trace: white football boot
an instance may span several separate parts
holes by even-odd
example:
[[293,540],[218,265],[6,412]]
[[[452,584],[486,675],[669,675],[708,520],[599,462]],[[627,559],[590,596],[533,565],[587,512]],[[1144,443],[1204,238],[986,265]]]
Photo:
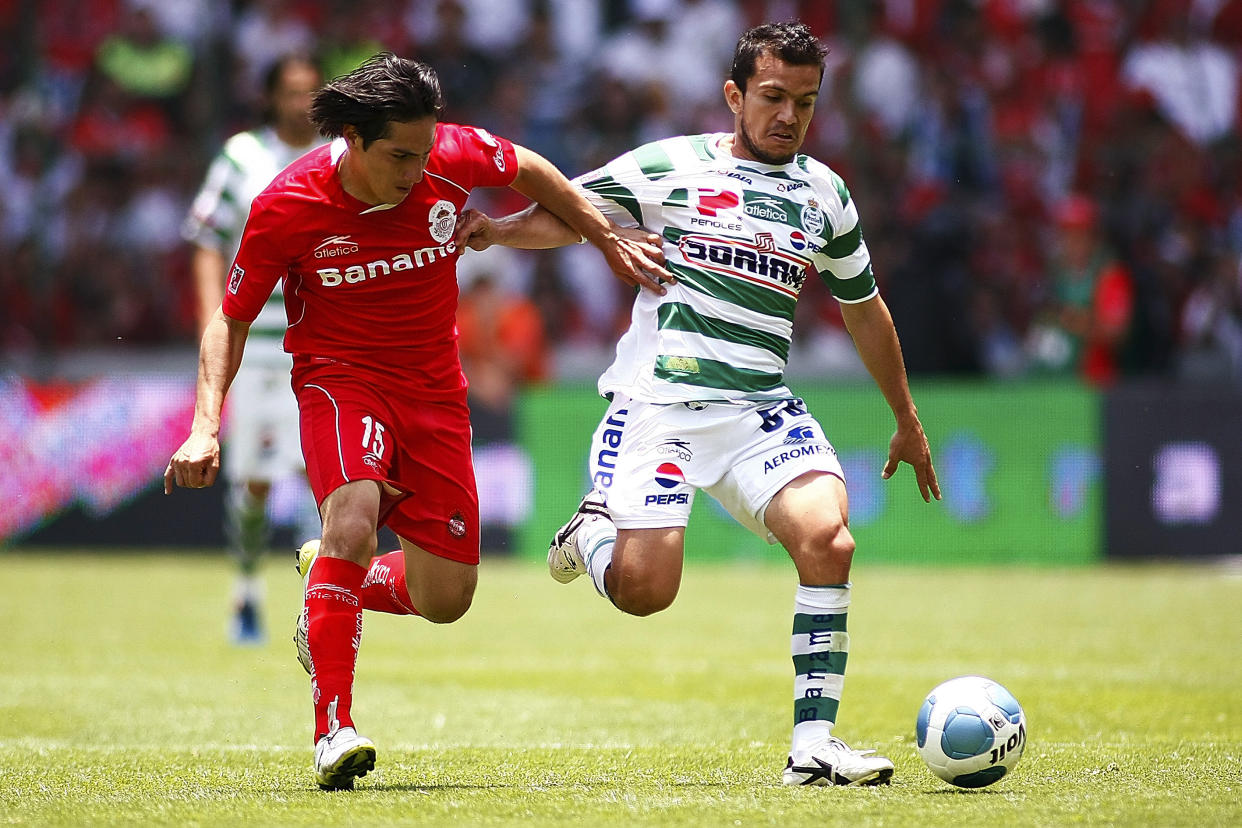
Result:
[[342,727],[321,738],[316,744],[314,760],[316,782],[322,790],[348,790],[353,788],[355,778],[363,777],[375,767],[376,749],[372,742],[357,733],[353,727]]
[[809,749],[790,756],[781,778],[785,785],[816,785],[863,786],[889,784],[895,767],[889,758],[876,755],[874,750],[855,750],[850,748],[840,739],[830,736],[812,744]]
[[[311,674],[311,664],[308,640],[308,613],[304,603],[297,620],[293,640],[296,647],[297,659],[307,673]],[[311,567],[318,554],[320,543],[320,539],[313,539],[303,544],[296,552],[296,571],[303,577],[304,597]]]
[[572,517],[555,534],[549,548],[547,561],[550,574],[558,583],[568,583],[583,574],[587,574],[587,567],[576,542],[581,528],[589,523],[601,520],[611,521],[605,502],[605,495],[594,487],[583,499]]

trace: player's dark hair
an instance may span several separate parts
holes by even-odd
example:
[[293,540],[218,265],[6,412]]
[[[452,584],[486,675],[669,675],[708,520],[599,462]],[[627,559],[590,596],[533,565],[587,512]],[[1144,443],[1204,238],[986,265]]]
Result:
[[798,66],[813,65],[819,68],[821,82],[824,71],[824,63],[828,50],[804,23],[790,21],[783,23],[767,23],[752,28],[743,33],[736,46],[730,77],[744,94],[749,80],[755,74],[757,61],[761,55],[768,54],[789,64]]
[[444,106],[440,82],[434,70],[424,63],[398,57],[390,52],[381,52],[374,55],[350,73],[332,80],[315,94],[311,108],[311,120],[320,133],[328,137],[340,137],[348,124],[354,126],[362,139],[364,149],[374,141],[387,136],[390,122],[409,122],[431,116],[438,120]]

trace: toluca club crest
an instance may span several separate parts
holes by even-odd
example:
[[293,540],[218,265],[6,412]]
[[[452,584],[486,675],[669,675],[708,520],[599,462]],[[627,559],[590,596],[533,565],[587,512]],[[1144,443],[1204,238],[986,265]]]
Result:
[[431,208],[429,214],[429,222],[430,234],[437,243],[444,243],[452,236],[456,221],[456,209],[452,202],[443,199],[436,202]]

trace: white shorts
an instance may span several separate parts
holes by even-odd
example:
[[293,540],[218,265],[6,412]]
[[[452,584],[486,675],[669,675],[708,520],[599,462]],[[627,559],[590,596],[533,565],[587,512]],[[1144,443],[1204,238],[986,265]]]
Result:
[[301,474],[305,468],[300,443],[300,425],[298,405],[292,390],[290,378],[291,362],[288,366],[247,365],[244,361],[230,386],[222,461],[225,474],[231,481],[265,481],[270,483],[292,474]]
[[818,423],[800,399],[755,403],[689,403],[657,404],[638,402],[616,394],[592,439],[590,469],[593,485],[605,493],[610,514],[618,528],[652,528],[686,526],[696,490],[702,489],[716,499],[742,525],[770,543],[777,542],[764,524],[764,513],[773,496],[789,483],[809,471],[821,471],[845,479],[835,451]]

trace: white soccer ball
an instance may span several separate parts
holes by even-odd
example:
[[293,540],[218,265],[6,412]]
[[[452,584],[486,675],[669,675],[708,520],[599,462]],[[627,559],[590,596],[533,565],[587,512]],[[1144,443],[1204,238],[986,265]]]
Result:
[[999,683],[979,676],[964,676],[949,680],[935,687],[927,696],[918,713],[916,724],[917,745],[921,757],[936,776],[954,785],[965,788],[978,788],[992,784],[1012,770],[1022,756],[1026,742],[1026,722],[1024,712],[1015,697]]

